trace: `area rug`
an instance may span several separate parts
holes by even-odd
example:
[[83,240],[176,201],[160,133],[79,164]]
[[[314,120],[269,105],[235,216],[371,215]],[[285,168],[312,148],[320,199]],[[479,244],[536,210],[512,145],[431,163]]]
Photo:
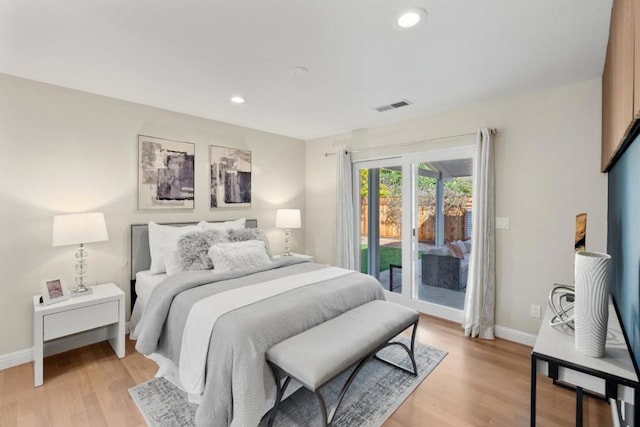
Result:
[[[332,425],[338,427],[355,426],[380,427],[402,403],[436,367],[448,353],[420,343],[416,343],[415,354],[419,375],[415,377],[405,372],[374,359],[366,364],[357,376],[346,395]],[[157,378],[131,388],[129,392],[150,427],[173,427],[194,426],[194,419],[197,405],[189,403],[185,394],[164,378]],[[322,425],[319,407],[314,394],[301,387],[280,405],[274,425],[280,427],[318,426]],[[353,367],[321,389],[327,405],[331,409],[337,400],[339,393]],[[380,351],[379,356],[411,369],[411,364],[405,352],[396,345]],[[266,427],[266,416],[261,422],[260,427]],[[408,344],[408,340],[404,338],[399,339]]]

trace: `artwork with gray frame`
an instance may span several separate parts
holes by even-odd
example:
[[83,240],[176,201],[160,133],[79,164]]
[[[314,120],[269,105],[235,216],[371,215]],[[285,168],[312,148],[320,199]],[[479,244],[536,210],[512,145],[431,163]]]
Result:
[[138,209],[142,210],[151,209],[194,209],[194,172],[195,144],[141,135],[138,135],[138,146],[139,152],[138,167],[139,171],[138,186]]
[[247,207],[251,206],[251,151],[217,146],[210,146],[210,208],[233,207]]

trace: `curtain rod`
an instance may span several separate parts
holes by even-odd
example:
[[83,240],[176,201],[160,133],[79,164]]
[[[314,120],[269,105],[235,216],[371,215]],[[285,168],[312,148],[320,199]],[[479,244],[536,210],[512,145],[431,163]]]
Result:
[[[470,132],[472,133],[467,133],[449,136],[427,139],[420,140],[397,144],[388,146],[384,146],[370,147],[365,149],[357,150],[351,150],[350,153],[356,153],[368,150],[383,148],[394,148],[408,146],[426,142],[438,141],[452,139],[468,136],[476,135],[478,132]],[[496,135],[498,131],[494,128],[490,128],[489,131],[491,135]],[[325,157],[326,157],[338,154],[335,152],[324,152]]]

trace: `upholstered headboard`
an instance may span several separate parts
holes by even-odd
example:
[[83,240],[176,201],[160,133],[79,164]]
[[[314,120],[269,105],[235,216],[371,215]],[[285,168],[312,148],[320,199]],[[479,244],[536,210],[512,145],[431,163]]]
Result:
[[[131,306],[132,310],[136,298],[135,283],[136,272],[148,270],[151,264],[151,260],[149,244],[148,224],[133,224],[131,227],[131,261],[130,259],[131,275],[130,279],[131,287]],[[257,220],[253,219],[246,219],[245,228],[257,228]],[[187,222],[183,223],[164,223],[160,225],[180,226],[195,225],[197,222]],[[222,221],[210,221],[213,222],[224,222]]]

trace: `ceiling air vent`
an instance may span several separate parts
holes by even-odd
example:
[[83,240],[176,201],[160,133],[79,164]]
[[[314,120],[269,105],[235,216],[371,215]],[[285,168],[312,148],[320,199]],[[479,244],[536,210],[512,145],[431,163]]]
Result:
[[407,100],[403,100],[401,101],[400,101],[385,105],[378,107],[374,108],[379,112],[383,112],[407,106],[413,104],[409,101]]

